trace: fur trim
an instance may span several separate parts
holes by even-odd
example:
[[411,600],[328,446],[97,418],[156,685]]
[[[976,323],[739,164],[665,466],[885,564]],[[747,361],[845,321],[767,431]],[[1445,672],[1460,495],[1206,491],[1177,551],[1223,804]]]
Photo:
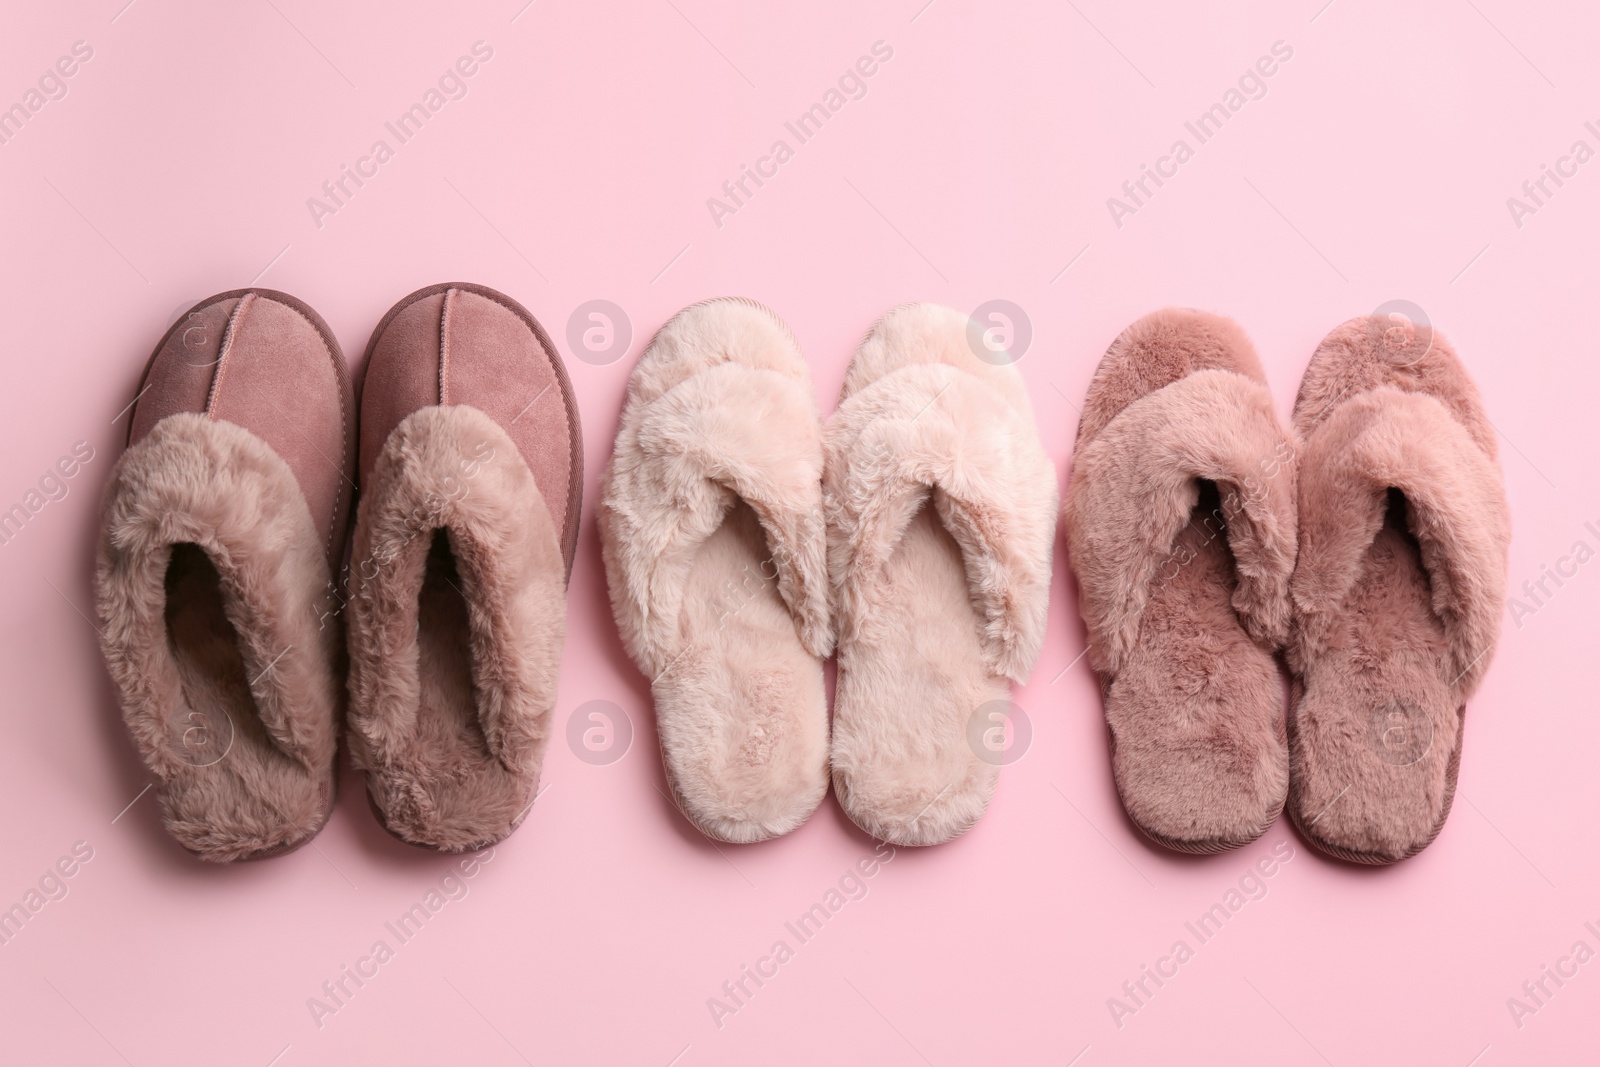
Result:
[[809,818],[827,790],[828,715],[821,659],[831,648],[821,496],[821,433],[807,366],[787,328],[765,307],[740,299],[719,299],[685,308],[657,333],[632,373],[612,461],[603,479],[598,521],[612,607],[624,645],[651,682],[666,778],[678,808],[707,837],[730,842],[759,841],[789,832]]
[[867,631],[885,624],[881,612],[885,563],[896,549],[911,519],[930,498],[943,525],[961,548],[971,596],[985,620],[980,640],[991,672],[1025,684],[1041,648],[1046,619],[1057,501],[1054,469],[1043,452],[1029,412],[970,374],[949,365],[915,364],[887,373],[844,401],[829,424],[825,440],[825,500],[828,514],[829,558],[841,642],[861,640]]
[[[330,576],[319,533],[291,469],[266,443],[235,424],[190,413],[168,415],[119,459],[105,492],[95,577],[95,598],[105,659],[120,696],[123,715],[141,755],[154,774],[166,828],[180,843],[204,859],[222,862],[286,850],[313,836],[331,813],[338,718],[342,693],[335,674],[338,629],[323,625]],[[221,613],[199,619],[209,655],[192,656],[168,631],[211,588],[219,589]],[[194,729],[231,732],[226,754],[204,765],[183,744]],[[174,545],[197,545],[208,564],[192,556],[174,568]]]
[[[348,610],[352,752],[357,766],[367,772],[368,792],[390,831],[411,842],[449,851],[471,850],[502,839],[520,824],[535,792],[548,738],[565,630],[564,563],[550,513],[513,441],[495,421],[473,407],[425,407],[405,417],[388,437],[363,492],[352,549],[352,595]],[[433,631],[455,627],[419,618],[425,600],[444,613],[464,604],[464,635]],[[430,584],[430,555],[436,530],[448,531],[448,552],[435,548]]]
[[1294,448],[1278,425],[1267,387],[1229,370],[1201,370],[1128,404],[1075,458],[1064,518],[1069,549],[1079,583],[1080,607],[1088,632],[1091,666],[1115,676],[1136,644],[1153,583],[1172,562],[1176,538],[1188,523],[1199,498],[1198,479],[1218,484],[1225,535],[1236,564],[1237,582],[1231,601],[1247,631],[1264,645],[1279,646],[1287,639],[1289,624],[1288,584],[1295,558]]

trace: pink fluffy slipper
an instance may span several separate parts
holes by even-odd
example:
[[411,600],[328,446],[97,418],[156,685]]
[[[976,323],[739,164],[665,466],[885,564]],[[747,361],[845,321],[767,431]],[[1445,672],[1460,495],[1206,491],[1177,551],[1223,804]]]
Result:
[[351,554],[348,623],[351,748],[356,765],[366,772],[367,794],[383,825],[401,840],[451,853],[485,847],[511,834],[531,808],[548,739],[565,631],[565,586],[575,551],[582,479],[580,430],[574,396],[556,349],[532,315],[512,299],[485,287],[452,282],[428,287],[400,301],[379,324],[369,345],[361,412],[361,498]]
[[1295,449],[1279,426],[1259,362],[1248,339],[1232,321],[1198,311],[1167,309],[1143,317],[1114,340],[1093,378],[1085,402],[1064,513],[1070,561],[1077,576],[1090,660],[1103,684],[1114,780],[1129,818],[1151,839],[1179,851],[1206,853],[1237,847],[1259,837],[1277,817],[1289,786],[1282,689],[1274,655],[1289,631],[1288,583],[1295,557]]
[[789,329],[766,308],[745,299],[718,299],[691,306],[660,328],[630,377],[613,459],[604,479],[598,520],[612,607],[625,647],[651,684],[667,782],[680,811],[706,835],[723,842],[754,842],[787,833],[808,819],[826,793],[828,722],[822,660],[831,648],[821,496],[821,433],[809,372]]
[[1290,735],[1293,755],[1292,818],[1311,842],[1332,855],[1362,863],[1393,863],[1425,848],[1441,830],[1453,798],[1461,750],[1463,711],[1492,658],[1503,604],[1510,520],[1496,455],[1495,432],[1485,416],[1476,390],[1447,341],[1429,328],[1376,317],[1347,321],[1323,340],[1309,364],[1295,408],[1295,426],[1304,443],[1299,492],[1300,553],[1291,585],[1296,623],[1288,657],[1295,679]]
[[980,359],[969,342],[968,317],[934,304],[910,304],[893,310],[872,328],[853,358],[838,409],[826,428],[824,490],[838,634],[838,671],[832,759],[835,792],[848,816],[869,834],[897,845],[934,845],[969,829],[987,809],[1000,767],[973,738],[975,717],[988,726],[986,708],[1009,699],[1011,682],[1025,682],[1036,660],[1045,626],[1057,505],[1056,474],[1038,439],[1023,380],[1013,365]]
[[105,493],[94,583],[104,654],[130,733],[152,774],[166,828],[183,846],[207,861],[224,862],[279,854],[306,842],[326,823],[334,804],[337,722],[343,695],[337,668],[339,629],[332,622],[331,576],[340,556],[352,483],[354,412],[347,365],[323,319],[299,300],[270,290],[239,290],[210,297],[174,324],[152,355],[131,415],[128,449],[115,466]]

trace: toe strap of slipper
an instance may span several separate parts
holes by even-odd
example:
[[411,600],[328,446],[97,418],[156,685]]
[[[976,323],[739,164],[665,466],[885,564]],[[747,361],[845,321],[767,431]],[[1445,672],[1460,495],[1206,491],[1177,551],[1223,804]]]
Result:
[[885,566],[918,511],[930,497],[941,522],[961,548],[970,596],[983,617],[982,649],[992,671],[1024,683],[1039,653],[1045,627],[1058,499],[1055,471],[1040,444],[1030,416],[999,391],[968,372],[943,363],[902,366],[855,393],[842,403],[826,430],[824,499],[840,641],[859,638],[875,624],[887,577]]
[[1430,395],[1382,386],[1346,401],[1320,424],[1305,445],[1301,466],[1300,548],[1292,589],[1298,620],[1296,650],[1303,662],[1312,658],[1360,574],[1364,554],[1383,523],[1389,488],[1401,490],[1409,505],[1408,521],[1428,577],[1433,611],[1444,625],[1450,657],[1448,682],[1463,702],[1475,689],[1492,655],[1504,602],[1510,519],[1499,467],[1443,403]]
[[785,374],[730,362],[693,374],[656,399],[634,420],[625,420],[603,491],[602,532],[615,614],[631,655],[654,676],[679,653],[678,623],[684,592],[697,549],[717,530],[737,500],[747,502],[761,524],[772,555],[761,578],[775,579],[807,651],[825,657],[833,647],[827,596],[826,545],[821,502],[821,441],[815,403],[801,382]]
[[1252,637],[1277,646],[1287,640],[1290,619],[1288,589],[1296,554],[1296,448],[1279,426],[1265,385],[1230,370],[1209,369],[1190,374],[1127,405],[1075,458],[1065,509],[1066,534],[1079,582],[1080,608],[1088,629],[1090,664],[1101,673],[1117,674],[1134,646],[1154,585],[1173,576],[1186,562],[1173,550],[1199,499],[1199,480],[1217,483],[1220,499],[1219,513],[1206,519],[1208,536],[1225,534],[1238,574],[1232,605]]

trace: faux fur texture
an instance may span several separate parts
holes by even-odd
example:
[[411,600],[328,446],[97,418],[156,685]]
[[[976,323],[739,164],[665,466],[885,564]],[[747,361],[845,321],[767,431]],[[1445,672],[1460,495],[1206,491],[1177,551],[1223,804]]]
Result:
[[1472,384],[1446,340],[1433,332],[1420,344],[1412,327],[1397,328],[1387,320],[1355,319],[1331,333],[1311,360],[1296,408],[1296,424],[1306,441],[1300,488],[1301,539],[1293,583],[1295,630],[1288,659],[1296,677],[1292,730],[1295,786],[1290,811],[1311,841],[1336,856],[1367,863],[1393,862],[1418,852],[1434,839],[1448,814],[1458,770],[1463,709],[1491,661],[1503,605],[1510,523],[1492,432]]
[[1135,322],[1113,343],[1089,388],[1064,511],[1064,524],[1088,638],[1088,659],[1104,684],[1115,780],[1130,819],[1154,840],[1181,851],[1212,852],[1241,845],[1263,834],[1281,809],[1289,782],[1282,700],[1273,652],[1289,635],[1288,585],[1295,558],[1296,450],[1277,422],[1271,396],[1248,338],[1230,321],[1191,310],[1167,309]]
[[969,345],[966,316],[933,304],[898,307],[873,327],[855,355],[841,402],[825,433],[824,499],[828,517],[829,560],[839,637],[839,672],[832,757],[836,792],[848,815],[867,832],[898,845],[936,844],[966,831],[988,807],[999,766],[981,757],[971,742],[973,716],[1009,697],[1008,679],[1025,682],[1040,650],[1045,625],[1057,504],[1055,473],[1041,446],[1017,368],[978,359]]
[[831,649],[821,492],[821,431],[807,366],[787,328],[770,311],[750,301],[723,298],[686,308],[660,330],[634,369],[611,463],[604,477],[598,520],[612,606],[624,645],[651,683],[667,779],[681,810],[702,832],[721,841],[754,841],[788,833],[812,813],[826,791],[827,709],[820,661]]
[[550,513],[513,441],[495,421],[474,407],[458,405],[424,407],[405,417],[391,433],[363,490],[352,549],[351,598],[347,608],[351,743],[355,764],[367,773],[368,794],[386,827],[403,840],[453,853],[483,847],[511,834],[531,807],[548,738],[565,630],[565,564]]
[[137,749],[154,774],[165,826],[183,846],[208,861],[223,862],[284,852],[315,835],[331,813],[342,688],[336,676],[337,630],[321,625],[330,575],[320,535],[291,469],[265,442],[235,424],[182,412],[166,417],[118,460],[105,493],[95,576],[95,598],[104,655]]

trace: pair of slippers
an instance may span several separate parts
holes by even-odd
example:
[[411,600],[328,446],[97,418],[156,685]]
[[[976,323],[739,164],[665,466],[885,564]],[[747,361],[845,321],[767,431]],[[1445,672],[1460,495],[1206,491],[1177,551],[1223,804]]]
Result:
[[[1292,432],[1281,428],[1255,350],[1236,323],[1197,311],[1164,310],[1138,320],[1113,342],[1088,388],[1063,515],[1092,665],[1102,681],[1115,782],[1128,816],[1149,838],[1178,851],[1208,853],[1238,847],[1262,835],[1284,806],[1307,839],[1330,855],[1372,865],[1413,856],[1436,838],[1451,807],[1460,759],[1464,709],[1492,657],[1504,595],[1510,523],[1492,428],[1470,379],[1446,340],[1428,327],[1377,317],[1350,320],[1323,339],[1309,364],[1295,405]],[[1284,650],[1291,681],[1287,716],[1275,655]]]
[[[769,309],[748,300],[719,299],[687,307],[659,330],[634,369],[597,517],[613,610],[627,651],[651,682],[667,783],[680,811],[707,836],[725,842],[756,842],[793,831],[819,806],[831,778],[844,812],[870,835],[895,844],[928,846],[958,836],[983,814],[996,786],[999,764],[973,737],[973,723],[993,729],[984,713],[1027,677],[1039,651],[1045,626],[1057,502],[1055,471],[1041,447],[1022,380],[1013,366],[970,344],[968,317],[928,303],[901,306],[875,324],[854,355],[836,414],[822,427],[806,363],[790,330]],[[823,665],[836,646],[838,670],[831,734]]]
[[[299,299],[266,289],[236,290],[205,299],[171,327],[150,358],[131,416],[128,443],[105,492],[93,584],[103,652],[135,745],[152,773],[166,828],[184,847],[205,860],[222,862],[278,855],[311,840],[332,814],[338,745],[347,709],[349,746],[380,822],[401,840],[449,852],[480,848],[512,833],[531,805],[548,736],[565,625],[565,588],[575,548],[581,492],[581,443],[575,398],[557,350],[532,316],[512,299],[479,285],[431,285],[405,298],[382,319],[369,343],[359,416],[346,360],[325,321]],[[348,547],[347,524],[358,480],[360,501]]]

